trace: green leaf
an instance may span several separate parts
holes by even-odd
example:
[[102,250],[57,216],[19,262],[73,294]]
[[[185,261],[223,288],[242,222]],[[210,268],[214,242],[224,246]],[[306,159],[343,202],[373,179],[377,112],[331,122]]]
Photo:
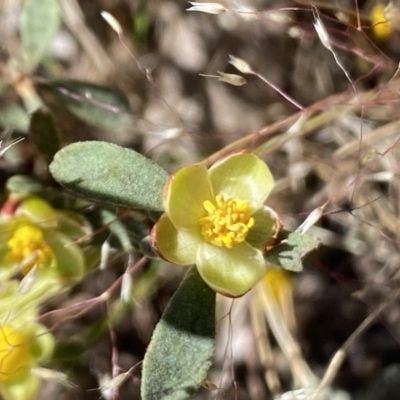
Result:
[[103,226],[107,226],[110,232],[116,237],[119,242],[120,247],[127,252],[132,251],[133,248],[132,241],[126,228],[124,224],[117,218],[116,213],[112,213],[110,210],[102,209],[98,211],[103,222]]
[[295,231],[293,232],[283,231],[279,237],[280,243],[264,254],[264,258],[269,262],[290,271],[299,272],[303,270],[302,259],[306,254],[318,247],[320,243],[319,239],[311,235]]
[[68,109],[71,113],[88,124],[107,129],[113,129],[132,125],[131,112],[129,102],[125,94],[121,91],[117,89],[81,81],[67,80],[60,80],[53,82],[38,82],[37,87],[43,94],[49,92],[56,96],[61,105]]
[[203,281],[194,266],[171,300],[161,320],[156,328],[144,359],[143,366],[141,392],[143,400],[188,400],[202,383],[211,364],[211,360],[214,350],[215,322],[215,293]]
[[53,118],[50,112],[44,108],[42,108],[32,114],[31,118],[30,129],[33,141],[39,150],[45,157],[48,163],[50,163],[56,153],[60,148],[60,143],[58,130],[55,123]]
[[58,152],[50,166],[50,171],[53,176],[61,185],[79,195],[92,200],[120,206],[158,211],[163,211],[162,198],[162,191],[167,178],[167,172],[143,156],[136,152],[113,144],[95,141],[79,142],[70,145]]
[[28,72],[33,70],[42,59],[58,29],[60,24],[61,11],[58,0],[25,0],[22,12],[21,28],[22,44],[25,60],[25,66]]
[[25,175],[14,175],[7,180],[6,185],[7,190],[11,193],[17,193],[23,195],[35,195],[42,196],[45,190],[43,185],[32,177]]
[[0,111],[0,125],[4,128],[14,128],[19,131],[24,133],[28,132],[29,124],[29,116],[27,112],[24,108],[14,104],[6,107],[2,107]]

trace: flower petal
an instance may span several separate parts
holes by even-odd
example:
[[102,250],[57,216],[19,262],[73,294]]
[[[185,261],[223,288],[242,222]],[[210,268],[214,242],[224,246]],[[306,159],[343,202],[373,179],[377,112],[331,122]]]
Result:
[[153,228],[151,235],[152,246],[159,255],[170,262],[181,265],[195,264],[196,253],[197,249],[202,242],[201,236],[192,231],[184,231],[176,229],[166,214],[163,214]]
[[50,204],[41,198],[32,196],[24,200],[20,205],[17,210],[18,215],[27,217],[30,221],[43,227],[57,227],[57,213]]
[[261,283],[261,287],[265,290],[269,289],[275,300],[282,308],[286,306],[284,299],[292,295],[293,289],[293,274],[288,271],[274,265],[269,265],[266,271],[266,273]]
[[229,297],[239,297],[243,295],[258,283],[264,276],[266,269],[265,263],[261,251],[256,249],[245,243],[238,244],[231,248],[213,246],[204,243],[197,251],[196,262],[197,267],[200,274],[206,283],[216,292]]
[[25,332],[21,332],[21,330],[13,328],[8,325],[3,325],[0,330],[0,382],[1,382],[11,379],[20,373],[21,369],[27,369],[32,364],[33,358],[28,344],[30,339]]
[[2,396],[6,399],[14,400],[21,399],[33,399],[38,390],[40,385],[40,381],[38,377],[31,373],[30,369],[21,372],[20,374],[13,379],[8,380],[2,383],[0,387],[0,392]]
[[282,224],[277,213],[272,209],[266,206],[264,206],[256,211],[252,216],[254,219],[254,225],[250,229],[248,234],[246,238],[246,242],[251,245],[251,246],[265,251],[267,247],[273,245],[278,234],[282,226]]
[[187,229],[192,229],[198,226],[198,222],[200,218],[206,215],[206,211],[203,206],[204,200],[213,200],[213,195],[211,186],[206,167],[200,163],[182,168],[172,175],[164,190],[164,200],[163,198],[164,208],[166,213],[176,228]]
[[232,198],[249,201],[249,209],[254,212],[263,204],[273,187],[274,182],[270,171],[266,164],[254,154],[245,152],[246,153],[237,153],[232,155],[213,165],[209,170],[209,174],[215,195],[220,193]]

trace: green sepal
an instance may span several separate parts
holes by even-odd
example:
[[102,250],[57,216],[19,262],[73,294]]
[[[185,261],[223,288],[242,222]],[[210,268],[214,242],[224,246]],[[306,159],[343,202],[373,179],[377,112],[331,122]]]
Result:
[[[72,242],[70,238],[60,233],[53,230],[46,230],[44,233],[44,240],[51,248],[54,253],[56,259],[55,261],[56,275],[62,278],[82,278],[85,268],[85,261],[83,253],[79,246],[70,242]],[[46,270],[51,274],[52,270]]]
[[211,364],[215,343],[215,292],[210,289],[200,277],[196,268],[192,268],[178,290],[172,298],[161,320],[155,330],[143,362],[143,368],[141,390],[142,400],[182,400],[189,399],[202,383]]
[[67,210],[57,210],[58,227],[58,231],[67,236],[73,240],[77,240],[89,242],[91,238],[93,233],[93,229],[91,225],[87,219],[83,215],[73,211]]
[[275,211],[268,207],[264,206],[251,215],[254,219],[254,224],[251,228],[246,238],[246,242],[252,246],[261,250],[263,250],[274,241],[274,239],[277,235],[281,225],[279,218]]
[[139,241],[139,249],[142,254],[150,258],[159,258],[159,255],[155,253],[155,252],[152,245],[150,235],[148,235]]
[[303,269],[302,259],[305,255],[319,246],[320,241],[317,237],[307,234],[295,231],[293,232],[285,231],[281,231],[278,238],[278,244],[264,254],[264,258],[270,263],[281,267],[287,270],[295,272],[301,272]]
[[30,350],[32,354],[36,361],[47,359],[51,356],[54,350],[55,344],[55,339],[51,333],[44,326],[40,324],[33,324],[29,328],[32,332],[32,336],[33,338],[30,342]]
[[79,195],[92,200],[120,206],[158,211],[163,210],[162,197],[162,191],[167,178],[167,172],[137,152],[113,144],[96,141],[78,142],[70,145],[58,152],[50,166],[50,171],[53,176],[61,185]]

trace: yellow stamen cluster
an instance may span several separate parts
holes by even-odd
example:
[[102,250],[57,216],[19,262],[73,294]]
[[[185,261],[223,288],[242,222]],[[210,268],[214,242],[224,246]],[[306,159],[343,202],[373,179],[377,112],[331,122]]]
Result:
[[28,344],[28,341],[25,335],[15,330],[9,326],[0,326],[0,381],[4,381],[14,377],[20,368],[28,366],[31,360],[31,355]]
[[201,227],[201,232],[207,243],[220,247],[224,246],[228,248],[232,248],[234,244],[242,243],[245,240],[250,228],[254,225],[254,219],[250,216],[250,212],[248,208],[248,201],[230,198],[226,199],[221,194],[216,196],[216,206],[210,201],[205,201],[203,205],[206,210],[208,215],[199,220]]
[[9,250],[6,256],[9,261],[20,263],[22,268],[22,273],[26,274],[35,264],[39,268],[53,258],[53,252],[49,246],[43,241],[43,233],[41,229],[33,225],[28,224],[20,227],[15,230],[12,237],[7,243]]

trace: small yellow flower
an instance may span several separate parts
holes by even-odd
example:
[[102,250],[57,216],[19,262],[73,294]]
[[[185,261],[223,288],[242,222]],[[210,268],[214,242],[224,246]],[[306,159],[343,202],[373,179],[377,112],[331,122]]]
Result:
[[14,201],[11,197],[2,207],[0,213],[0,271],[0,277],[3,281],[11,278],[20,272],[25,275],[34,267],[41,271],[42,275],[52,275],[61,278],[74,278],[82,275],[85,263],[83,251],[74,241],[79,238],[86,235],[87,231],[75,213],[71,212],[67,214],[61,210],[56,210],[46,201],[38,197],[30,196]]
[[292,291],[292,275],[287,271],[280,267],[270,266],[267,270],[262,282],[264,286],[268,285],[274,298],[277,303],[281,303],[281,298],[286,295]]
[[241,296],[251,289],[264,276],[266,268],[262,252],[273,242],[280,227],[280,222],[275,212],[263,204],[273,187],[273,178],[266,164],[253,154],[244,152],[231,155],[207,169],[202,163],[185,167],[174,173],[165,186],[163,199],[165,212],[153,229],[151,237],[153,247],[166,260],[181,265],[196,264],[199,272],[206,283],[217,292],[230,297]]
[[54,338],[45,327],[35,322],[30,318],[27,320],[20,315],[17,320],[13,320],[5,325],[0,326],[0,397],[5,400],[30,400],[34,398],[39,388],[40,382],[39,378],[32,373],[32,368],[36,367],[40,361],[50,356],[54,348]]
[[21,267],[22,274],[28,273],[32,267],[36,265],[40,269],[47,265],[49,265],[54,262],[54,255],[52,250],[44,241],[43,232],[40,228],[32,224],[27,223],[17,228],[13,233],[12,237],[8,240],[7,245],[9,250],[5,257],[9,261],[18,263]]
[[394,29],[393,26],[393,5],[390,3],[386,6],[382,4],[378,4],[374,6],[370,14],[372,26],[372,31],[375,37],[380,40],[384,40],[388,38],[392,34]]

